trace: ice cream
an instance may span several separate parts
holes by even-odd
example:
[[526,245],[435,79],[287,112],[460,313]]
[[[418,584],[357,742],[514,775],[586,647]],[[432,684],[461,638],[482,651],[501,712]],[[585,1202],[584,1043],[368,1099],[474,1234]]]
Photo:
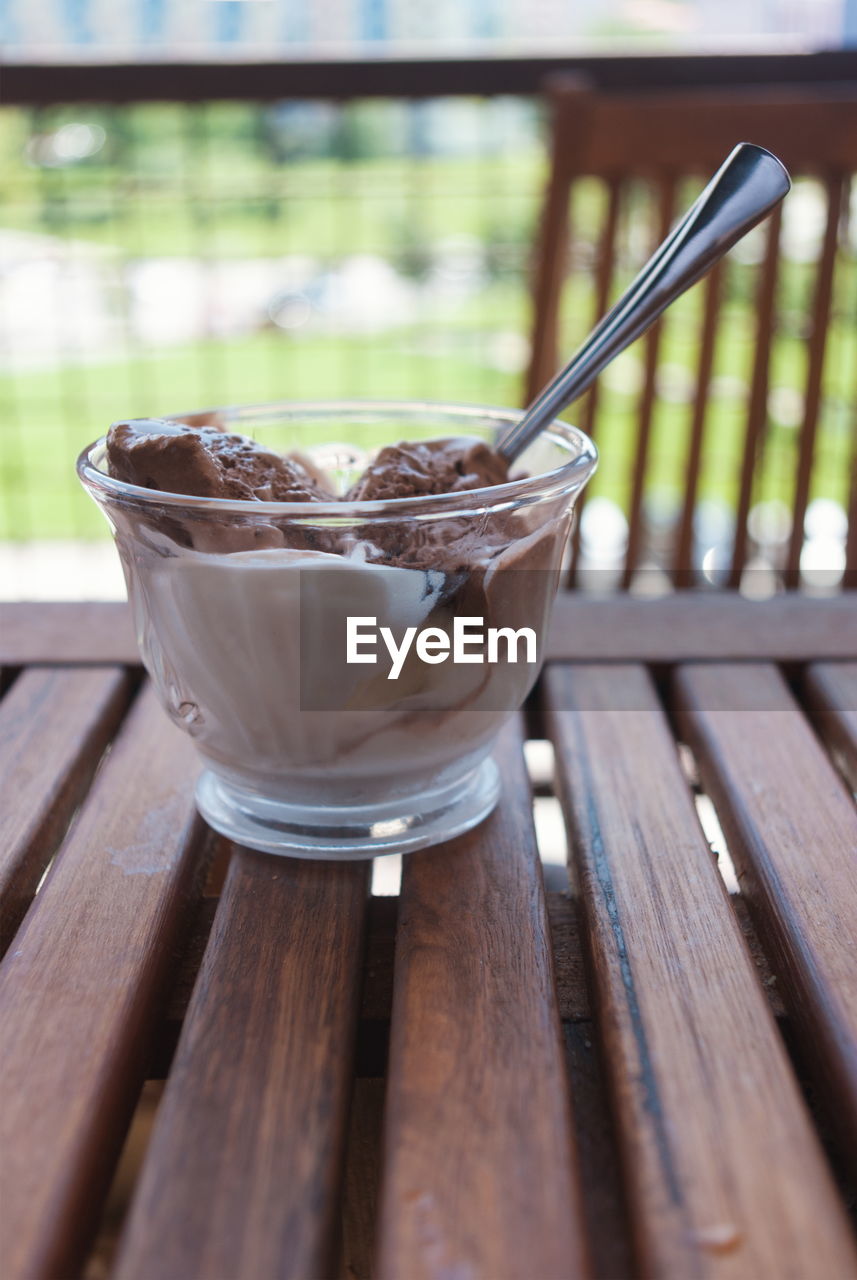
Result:
[[293,502],[329,500],[334,496],[323,485],[318,474],[312,474],[302,462],[266,450],[248,437],[223,431],[211,426],[191,426],[175,421],[142,419],[115,423],[107,436],[107,452],[110,474],[127,483],[165,492],[224,499]]
[[[102,465],[113,479],[148,493],[112,489],[105,500],[126,574],[143,659],[172,718],[194,737],[207,766],[202,810],[218,829],[249,841],[251,829],[332,831],[331,812],[350,830],[362,831],[366,819],[406,823],[399,833],[407,848],[415,812],[436,812],[439,832],[449,830],[447,813],[486,813],[497,786],[485,772],[497,728],[522,703],[538,672],[538,658],[490,665],[473,660],[435,665],[411,648],[392,677],[382,649],[374,666],[350,663],[343,641],[351,618],[371,618],[400,644],[410,629],[451,638],[462,620],[482,619],[486,627],[546,629],[571,513],[568,491],[559,486],[546,497],[515,492],[493,499],[490,492],[510,479],[505,461],[479,437],[458,435],[388,446],[356,465],[329,460],[347,450],[281,455],[228,430],[228,418],[179,421],[140,420],[115,423],[105,441]],[[275,847],[282,837],[260,838],[258,847]]]
[[348,500],[375,501],[467,491],[502,483],[509,479],[507,461],[482,441],[463,438],[452,438],[399,444],[382,448],[347,494]]
[[[276,455],[248,437],[222,431],[211,425],[193,426],[171,421],[143,419],[114,423],[106,439],[109,474],[125,482],[150,489],[185,495],[246,501],[282,502],[381,501],[470,491],[503,483],[509,479],[506,460],[478,438],[462,437],[402,443],[382,448],[344,495],[336,494],[310,459],[298,454]],[[440,529],[435,525],[405,520],[377,526],[366,557],[375,562],[422,568],[436,566],[458,575],[482,560],[490,545],[509,540],[499,527],[474,535],[472,521],[449,521]],[[185,525],[189,541],[199,550],[235,552],[283,545],[349,555],[356,538],[284,519],[264,523],[216,522],[209,520]],[[165,528],[171,520],[165,513],[161,523]]]

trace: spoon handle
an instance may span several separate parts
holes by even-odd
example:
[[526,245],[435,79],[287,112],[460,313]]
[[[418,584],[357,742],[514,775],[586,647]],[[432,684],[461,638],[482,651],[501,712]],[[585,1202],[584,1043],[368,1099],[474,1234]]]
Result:
[[546,425],[591,385],[603,367],[645,331],[677,297],[701,278],[735,243],[774,208],[790,189],[790,176],[777,158],[763,148],[747,143],[737,145],[685,215],[679,220],[623,295],[597,325],[563,370],[546,386],[519,421],[506,432],[496,449],[512,462]]

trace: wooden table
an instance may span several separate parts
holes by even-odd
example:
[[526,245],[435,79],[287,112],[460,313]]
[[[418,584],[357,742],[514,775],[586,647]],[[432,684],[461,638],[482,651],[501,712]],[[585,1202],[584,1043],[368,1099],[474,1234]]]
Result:
[[[0,968],[3,1279],[112,1275],[124,1280],[254,1280],[374,1275],[382,1280],[552,1280],[567,1277],[843,1278],[857,1275],[854,1233],[846,1212],[857,1147],[857,809],[844,779],[857,786],[857,598],[824,601],[785,597],[763,604],[714,597],[560,602],[546,671],[527,718],[530,735],[550,737],[570,841],[572,895],[544,891],[520,721],[502,739],[503,801],[494,816],[465,839],[406,858],[399,898],[371,898],[369,866],[296,863],[226,846],[206,830],[192,809],[193,753],[143,685],[123,606],[7,606],[0,621],[0,657],[7,689],[0,705],[0,880],[5,958]],[[697,817],[717,813],[741,889],[729,895]]]

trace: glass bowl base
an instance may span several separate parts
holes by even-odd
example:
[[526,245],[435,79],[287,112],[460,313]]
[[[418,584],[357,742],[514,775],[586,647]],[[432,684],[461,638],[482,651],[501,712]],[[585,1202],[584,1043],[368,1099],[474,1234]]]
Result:
[[304,806],[265,798],[236,787],[209,770],[203,772],[196,787],[196,801],[201,814],[212,828],[238,844],[276,855],[319,860],[358,860],[391,853],[406,853],[459,836],[485,819],[495,807],[500,791],[498,768],[490,755],[475,768],[451,784],[388,805],[378,804],[345,808],[336,806]]

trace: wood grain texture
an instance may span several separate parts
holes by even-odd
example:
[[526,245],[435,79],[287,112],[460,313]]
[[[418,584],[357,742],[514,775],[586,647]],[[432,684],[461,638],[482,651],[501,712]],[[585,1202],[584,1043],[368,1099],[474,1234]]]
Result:
[[790,594],[756,602],[731,593],[688,592],[651,600],[621,596],[599,599],[559,594],[545,646],[546,660],[671,663],[699,660],[769,660],[798,663],[815,659],[847,660],[857,658],[857,591],[822,600]]
[[162,1277],[322,1280],[334,1274],[338,1201],[347,1126],[370,863],[300,862],[236,848],[192,998],[115,1273],[118,1280],[151,1280]]
[[800,558],[805,536],[804,523],[811,482],[821,401],[822,380],[829,328],[838,242],[846,185],[844,175],[827,176],[824,186],[827,206],[825,228],[817,271],[808,346],[808,360],[804,402],[804,416],[801,428],[795,479],[795,491],[792,507],[792,526],[786,561],[786,584],[795,587],[799,585]]
[[184,103],[232,100],[281,102],[286,97],[340,102],[360,97],[422,99],[444,96],[538,95],[548,74],[575,71],[610,89],[659,91],[678,85],[725,89],[734,96],[737,80],[742,85],[775,86],[767,92],[815,101],[820,94],[835,98],[838,83],[854,80],[853,51],[844,48],[813,51],[794,52],[712,53],[688,55],[653,51],[617,56],[614,50],[600,54],[582,48],[576,56],[565,52],[528,56],[483,56],[407,58],[377,56],[312,58],[291,61],[171,59],[168,76],[162,61],[75,63],[6,61],[3,94],[5,104],[42,107],[47,103],[104,103],[175,102],[178,86]]
[[529,404],[552,378],[558,367],[558,337],[559,307],[568,259],[571,182],[578,139],[583,137],[586,106],[590,98],[579,78],[561,77],[548,91],[552,116],[550,169],[537,236],[532,267],[532,295],[533,327],[530,358],[525,383],[525,404]]
[[642,667],[555,667],[547,675],[546,714],[556,749],[572,851],[572,865],[586,922],[606,1069],[610,1079],[636,1242],[637,1275],[673,1278],[853,1275],[857,1259],[850,1228],[720,877],[701,831],[667,723],[650,680]]
[[[546,898],[556,976],[559,1016],[565,1022],[591,1020],[592,1010],[586,978],[579,918],[575,902],[567,892],[546,892]],[[394,971],[394,947],[398,899],[393,897],[374,897],[369,900],[368,920],[359,1017],[362,1027],[388,1023],[391,1015]],[[161,1039],[171,1050],[159,1049],[157,1056],[162,1061],[167,1061],[177,1043],[207,943],[217,903],[211,899],[203,899],[195,910],[171,986],[168,1004],[160,1030]],[[741,898],[731,900],[773,1012],[779,1017],[785,1013],[776,985]]]
[[770,355],[775,326],[775,309],[782,222],[782,204],[774,210],[768,222],[764,256],[757,280],[755,303],[755,328],[752,372],[744,432],[744,446],[742,452],[733,547],[728,585],[731,589],[739,587],[747,556],[748,531],[747,522],[752,500],[756,469],[765,437],[768,418],[767,402],[770,377]]
[[850,590],[857,590],[857,403],[853,408],[851,415],[852,446],[850,467],[851,473],[851,481],[848,505],[848,525],[845,548],[845,571],[843,577],[843,587]]
[[[592,322],[592,329],[607,312],[610,303],[616,262],[616,247],[623,191],[623,185],[619,179],[614,177],[607,181],[607,205],[598,245],[598,258],[595,276],[595,306]],[[580,551],[581,518],[588,496],[588,487],[584,487],[576,499],[576,515],[572,538],[571,556],[566,585],[570,588],[575,585]],[[597,379],[583,399],[579,420],[582,429],[592,437],[597,429],[600,394],[600,384]]]
[[[389,1023],[392,1004],[395,938],[398,897],[369,897],[367,905],[366,939],[363,960],[359,1017],[362,1024]],[[209,938],[217,906],[217,899],[204,898],[194,912],[170,989],[169,1000],[159,1030],[156,1066],[168,1065],[178,1041]],[[581,976],[579,960],[574,938],[569,938],[563,929],[565,940],[562,949],[564,985],[561,996],[561,1010],[567,1004],[578,1007],[582,998],[580,991]]]
[[703,285],[704,297],[696,380],[690,426],[690,438],[685,473],[684,498],[677,536],[672,575],[675,585],[687,588],[694,586],[695,574],[693,566],[694,518],[697,502],[709,394],[713,364],[722,286],[723,263],[719,261],[709,273]]
[[130,610],[125,603],[88,602],[48,603],[13,602],[0,604],[0,665],[16,666],[59,663],[98,664],[117,663],[138,666],[140,661]]
[[197,771],[191,744],[169,723],[150,690],[144,692],[130,713],[40,893],[0,967],[0,1089],[4,1103],[0,1110],[0,1244],[3,1276],[11,1280],[33,1280],[72,1274],[91,1230],[142,1079],[156,1005],[169,969],[194,883],[200,825],[193,808],[192,783]]
[[[623,185],[620,179],[614,176],[606,181],[607,202],[598,245],[595,275],[595,303],[590,326],[595,327],[609,309],[613,290],[613,279],[615,274],[617,237],[622,203]],[[593,435],[597,428],[600,386],[597,379],[585,397],[580,418],[581,427],[588,435]],[[578,504],[585,493],[585,489],[578,499]]]
[[852,83],[802,88],[749,88],[733,85],[719,89],[679,89],[671,91],[600,93],[590,107],[589,125],[578,147],[578,164],[581,173],[607,176],[617,173],[644,174],[663,170],[709,176],[737,142],[751,133],[753,141],[773,151],[792,173],[827,176],[830,171],[853,172],[857,167],[857,94]]
[[377,1277],[381,1280],[462,1277],[511,1280],[530,1275],[554,1279],[588,1274],[583,1241],[581,1200],[574,1151],[545,902],[518,726],[505,729],[499,755],[505,790],[498,809],[479,829],[456,841],[408,856],[403,869],[384,1143]]
[[32,899],[40,879],[94,773],[103,752],[130,698],[130,682],[122,669],[108,668],[81,670],[36,669],[23,671],[0,705],[0,953],[4,952]]
[[[628,515],[629,528],[621,586],[627,589],[638,566],[643,543],[642,517],[650,447],[656,400],[656,381],[664,322],[659,320],[647,330],[643,338],[643,380],[637,412],[637,431]],[[659,174],[656,184],[657,202],[657,214],[651,250],[653,254],[667,236],[673,220],[677,185],[674,175]]]
[[[544,648],[548,660],[669,662],[766,658],[775,661],[849,660],[857,657],[857,590],[823,600],[793,595],[755,602],[735,594],[701,591],[649,600],[621,595],[598,599],[559,592]],[[12,666],[27,662],[31,634],[44,663],[76,662],[89,641],[105,662],[124,663],[132,661],[125,636],[129,625],[126,605],[65,603],[46,605],[5,605],[4,618],[13,622],[8,636],[3,637]],[[48,625],[44,627],[40,611],[47,610]]]
[[853,789],[857,792],[857,663],[813,664],[807,672],[805,690],[809,704],[822,735],[834,755],[838,765]]
[[807,1057],[821,1083],[821,1097],[835,1105],[838,1130],[849,1138],[851,1155],[857,1158],[857,950],[854,945],[854,923],[857,918],[857,808],[777,670],[771,666],[716,665],[680,668],[675,681],[676,708],[680,724],[697,757],[703,781],[716,806],[759,935],[767,950],[785,1001],[798,1026]]

